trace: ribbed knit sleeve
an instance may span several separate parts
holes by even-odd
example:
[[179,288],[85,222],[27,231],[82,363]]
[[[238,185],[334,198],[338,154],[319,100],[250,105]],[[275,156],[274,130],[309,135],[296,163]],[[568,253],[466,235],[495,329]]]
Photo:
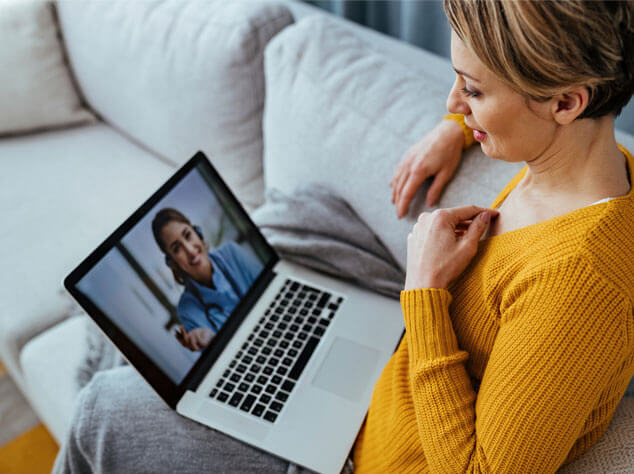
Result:
[[629,349],[623,329],[625,318],[632,318],[630,305],[620,292],[602,279],[581,257],[570,257],[558,262],[550,262],[526,275],[506,295],[499,318],[499,330],[477,394],[464,367],[469,355],[458,347],[450,316],[451,296],[447,290],[421,289],[402,292],[401,301],[406,327],[411,393],[419,439],[430,473],[490,472],[547,473],[556,471],[562,464],[581,432],[584,423],[598,399],[601,389],[614,374]]

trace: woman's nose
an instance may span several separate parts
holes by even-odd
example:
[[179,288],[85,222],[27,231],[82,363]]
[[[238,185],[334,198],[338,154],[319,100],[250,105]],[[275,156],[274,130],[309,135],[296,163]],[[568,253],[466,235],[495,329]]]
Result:
[[188,256],[192,256],[196,254],[197,253],[196,250],[195,246],[190,242],[186,242],[182,245],[185,250]]
[[448,96],[446,105],[447,109],[450,113],[456,113],[465,115],[469,115],[471,112],[469,107],[465,100],[463,99],[458,82],[458,77],[454,82],[451,90]]

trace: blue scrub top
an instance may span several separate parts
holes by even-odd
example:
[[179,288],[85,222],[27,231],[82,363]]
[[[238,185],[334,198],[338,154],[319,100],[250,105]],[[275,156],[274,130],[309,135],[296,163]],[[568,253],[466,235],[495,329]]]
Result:
[[[262,264],[243,248],[234,242],[228,242],[209,252],[213,273],[212,277],[215,290],[200,284],[192,279],[187,279],[185,283],[185,289],[180,298],[177,308],[178,315],[187,332],[195,328],[208,327],[215,331],[220,329],[239,301],[259,275],[263,268]],[[226,276],[225,271],[230,273],[230,279]]]

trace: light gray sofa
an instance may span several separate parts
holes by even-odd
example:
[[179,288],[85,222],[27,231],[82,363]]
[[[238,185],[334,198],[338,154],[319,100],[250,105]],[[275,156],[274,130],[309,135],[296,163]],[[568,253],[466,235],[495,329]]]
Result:
[[[344,197],[404,265],[406,236],[422,206],[422,189],[407,219],[398,221],[390,201],[389,179],[402,154],[445,114],[444,101],[454,75],[448,61],[296,2],[234,1],[81,2],[58,0],[57,11],[70,67],[85,101],[102,120],[87,126],[0,139],[0,194],[9,227],[0,232],[0,250],[5,271],[0,291],[0,356],[29,402],[57,440],[63,439],[77,393],[76,370],[86,351],[86,327],[93,322],[78,312],[62,288],[62,278],[198,148],[206,152],[249,210],[263,203],[265,185],[287,192],[316,181]],[[467,153],[458,172],[439,203],[442,207],[470,203],[488,205],[518,168],[488,159],[475,147]],[[624,399],[608,433],[588,454],[563,470],[567,472],[617,472],[633,472],[634,399]],[[634,137],[619,132],[619,141],[634,151]]]

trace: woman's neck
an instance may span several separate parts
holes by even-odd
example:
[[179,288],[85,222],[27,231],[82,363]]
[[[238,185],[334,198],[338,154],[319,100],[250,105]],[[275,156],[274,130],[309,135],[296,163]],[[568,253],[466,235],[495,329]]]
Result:
[[626,160],[622,152],[618,149],[614,134],[614,120],[610,116],[597,119],[583,119],[566,126],[559,127],[547,149],[536,158],[528,162],[528,171],[516,189],[526,198],[538,202],[547,202],[553,199],[562,199],[585,205],[607,197],[626,195],[630,188],[627,176]]

